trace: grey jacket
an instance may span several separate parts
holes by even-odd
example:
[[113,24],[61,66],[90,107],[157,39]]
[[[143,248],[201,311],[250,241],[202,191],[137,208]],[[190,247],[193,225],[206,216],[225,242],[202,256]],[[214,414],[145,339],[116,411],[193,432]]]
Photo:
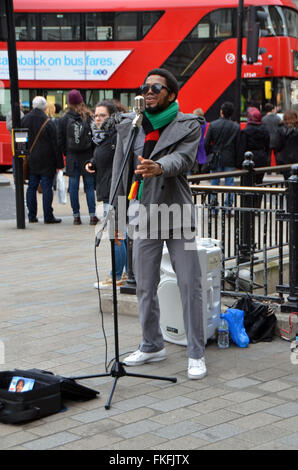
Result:
[[[141,203],[145,211],[148,225],[150,225],[150,220],[163,208],[175,205],[175,217],[170,217],[168,229],[195,228],[195,210],[187,178],[187,174],[194,165],[201,135],[201,128],[200,123],[203,118],[189,114],[178,113],[176,117],[163,131],[160,138],[156,144],[150,158],[162,165],[163,175],[144,179]],[[114,194],[115,186],[117,182],[132,128],[132,121],[135,115],[134,113],[125,116],[125,119],[117,126],[118,136],[114,159],[110,197]],[[135,168],[138,162],[137,157],[142,154],[145,136],[142,126],[138,131],[134,144],[133,151],[125,168],[113,204],[117,209],[118,201],[118,196],[127,196],[130,188]],[[180,212],[180,216],[176,215]]]

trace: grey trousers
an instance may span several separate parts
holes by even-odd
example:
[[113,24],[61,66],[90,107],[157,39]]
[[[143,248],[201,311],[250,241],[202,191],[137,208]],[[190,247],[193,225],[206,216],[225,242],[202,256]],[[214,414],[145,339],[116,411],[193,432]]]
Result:
[[202,304],[201,281],[201,272],[197,250],[185,250],[185,239],[176,239],[158,240],[136,238],[133,244],[133,266],[137,287],[137,294],[139,309],[139,316],[142,328],[143,337],[139,349],[144,352],[155,352],[164,348],[164,342],[159,322],[160,314],[157,292],[160,279],[160,267],[164,242],[166,242],[173,268],[176,274],[182,302],[184,323],[187,340],[187,356],[194,359],[198,359],[204,356],[204,348],[205,350]]

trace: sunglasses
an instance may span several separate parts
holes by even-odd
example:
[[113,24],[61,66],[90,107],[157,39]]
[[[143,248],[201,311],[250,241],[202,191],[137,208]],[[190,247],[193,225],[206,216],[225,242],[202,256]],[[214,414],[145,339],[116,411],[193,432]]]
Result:
[[155,83],[150,85],[148,84],[142,84],[140,88],[141,94],[147,94],[150,89],[155,94],[159,94],[162,90],[163,88],[167,90],[168,92],[170,91],[169,88],[159,83]]

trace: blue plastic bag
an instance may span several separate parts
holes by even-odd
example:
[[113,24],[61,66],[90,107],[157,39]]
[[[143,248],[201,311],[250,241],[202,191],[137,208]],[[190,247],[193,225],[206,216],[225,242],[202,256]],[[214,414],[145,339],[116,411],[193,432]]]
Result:
[[225,313],[220,315],[220,317],[226,319],[229,325],[229,329],[231,338],[234,343],[240,347],[247,347],[250,341],[248,336],[246,333],[244,326],[244,311],[232,308],[229,308]]

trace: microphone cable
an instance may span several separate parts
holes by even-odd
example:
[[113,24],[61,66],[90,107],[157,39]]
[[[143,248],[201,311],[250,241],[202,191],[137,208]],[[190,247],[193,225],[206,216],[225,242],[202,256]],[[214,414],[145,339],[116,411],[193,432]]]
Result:
[[[96,250],[97,246],[95,242],[94,251],[94,256],[95,264],[96,276],[97,280],[98,294],[99,312],[101,316],[102,330],[104,338],[105,344],[105,369],[106,373],[108,373],[111,363],[116,359],[115,357],[110,360],[108,364],[107,362],[108,350],[108,343],[105,330],[104,323],[104,316],[102,308],[102,302],[99,285],[99,278],[98,267]],[[133,352],[132,350],[121,354],[119,354],[119,357],[132,353]]]
[[100,292],[98,267],[96,249],[97,247],[95,242],[94,249],[94,257],[96,274],[97,282],[98,298],[99,312],[101,316],[102,331],[103,333],[105,344],[105,371],[108,372],[107,360],[108,350],[108,344],[105,330],[104,321],[104,317],[102,307],[102,301]]

